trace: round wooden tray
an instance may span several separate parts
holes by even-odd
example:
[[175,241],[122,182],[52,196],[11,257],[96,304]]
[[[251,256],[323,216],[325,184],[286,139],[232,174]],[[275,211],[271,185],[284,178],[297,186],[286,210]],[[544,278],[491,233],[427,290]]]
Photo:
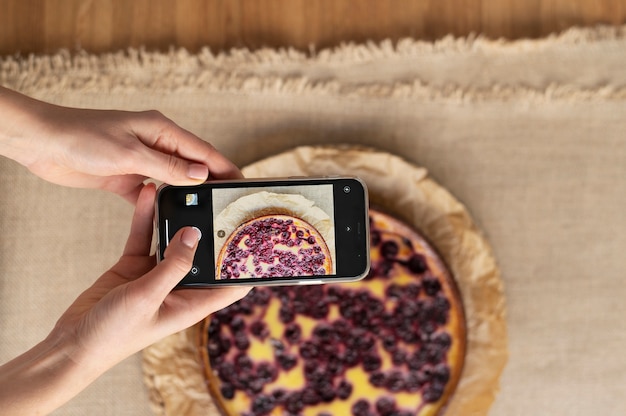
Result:
[[[487,414],[499,389],[499,379],[508,357],[505,312],[505,299],[500,274],[489,244],[473,222],[465,207],[446,190],[428,177],[427,170],[408,163],[399,157],[370,149],[340,146],[336,147],[302,147],[256,162],[242,170],[246,177],[270,177],[347,175],[358,176],[367,183],[371,203],[420,230],[437,249],[446,262],[455,278],[463,299],[467,323],[467,351],[463,373],[457,389],[447,407],[446,414]],[[152,407],[157,415],[219,415],[207,388],[197,344],[200,324],[171,336],[144,350],[143,357],[145,382],[149,389]]]

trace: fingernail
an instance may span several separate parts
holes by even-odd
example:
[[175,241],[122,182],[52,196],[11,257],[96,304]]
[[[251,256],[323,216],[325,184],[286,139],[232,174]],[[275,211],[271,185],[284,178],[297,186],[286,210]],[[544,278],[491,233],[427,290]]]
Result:
[[209,172],[208,168],[206,165],[195,163],[189,165],[187,174],[189,178],[196,179],[203,179],[201,180],[207,179]]
[[181,239],[182,243],[191,248],[193,248],[200,239],[201,239],[202,235],[201,231],[196,227],[191,227],[184,230]]

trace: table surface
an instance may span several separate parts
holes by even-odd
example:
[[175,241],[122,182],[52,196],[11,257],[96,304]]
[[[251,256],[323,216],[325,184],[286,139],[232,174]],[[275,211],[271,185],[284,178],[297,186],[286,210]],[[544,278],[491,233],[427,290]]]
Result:
[[172,46],[181,46],[193,51],[208,45],[215,51],[238,47],[260,48],[264,46],[277,47],[291,46],[301,49],[331,47],[347,41],[378,41],[388,38],[395,40],[407,37],[431,40],[450,34],[463,36],[474,33],[494,38],[536,38],[574,26],[592,26],[598,24],[620,24],[626,22],[626,0],[322,0],[289,0],[220,1],[188,0],[174,2],[167,0],[113,0],[98,2],[75,0],[5,0],[0,5],[0,54],[29,53],[50,53],[62,48],[73,50],[82,49],[92,52],[102,52],[142,46],[152,49],[165,50]]

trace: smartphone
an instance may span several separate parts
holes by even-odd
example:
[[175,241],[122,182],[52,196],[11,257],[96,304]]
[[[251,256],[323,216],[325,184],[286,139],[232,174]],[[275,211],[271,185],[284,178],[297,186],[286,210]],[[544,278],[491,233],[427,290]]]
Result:
[[197,186],[160,186],[156,197],[157,261],[163,259],[165,250],[173,235],[184,226],[196,226],[202,233],[192,269],[178,285],[184,287],[208,287],[240,285],[268,285],[313,284],[353,281],[363,278],[369,272],[369,225],[367,188],[363,181],[354,177],[299,177],[295,178],[224,180],[211,181]]

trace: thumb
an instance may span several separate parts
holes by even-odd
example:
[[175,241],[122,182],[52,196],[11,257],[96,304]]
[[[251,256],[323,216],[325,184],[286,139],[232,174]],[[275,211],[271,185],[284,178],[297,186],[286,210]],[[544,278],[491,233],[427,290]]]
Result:
[[184,159],[171,154],[167,154],[150,148],[146,148],[143,155],[144,161],[138,162],[134,167],[142,166],[143,170],[141,174],[172,185],[193,185],[205,182],[209,176],[209,168],[204,164]]
[[170,241],[164,253],[164,259],[154,268],[136,282],[147,290],[151,296],[159,297],[158,302],[162,301],[170,292],[186,275],[192,267],[195,253],[199,241],[201,237],[201,233],[199,229],[195,227],[185,227],[176,233]]

